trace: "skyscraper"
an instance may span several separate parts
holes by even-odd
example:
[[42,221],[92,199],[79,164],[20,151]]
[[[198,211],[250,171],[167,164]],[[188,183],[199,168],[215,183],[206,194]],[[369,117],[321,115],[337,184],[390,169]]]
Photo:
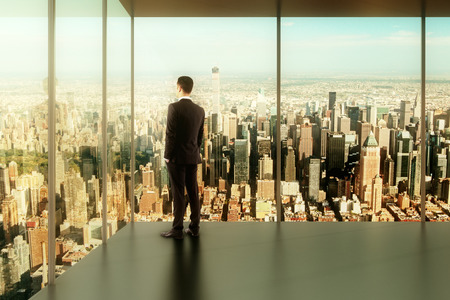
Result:
[[321,141],[320,144],[320,152],[321,158],[326,158],[327,156],[327,151],[328,153],[327,146],[328,136],[330,132],[330,130],[326,128],[322,128],[320,134]]
[[369,202],[372,204],[373,201],[372,196],[372,188],[373,180],[377,174],[379,176],[380,166],[380,149],[376,140],[372,132],[366,139],[362,147],[360,166],[360,178],[359,195],[361,202]]
[[331,133],[329,131],[327,138],[326,149],[326,153],[327,173],[333,170],[341,170],[344,166],[345,141],[345,138],[343,134]]
[[377,124],[377,106],[375,105],[369,105],[367,108],[367,122],[371,124],[372,126],[376,126]]
[[358,144],[360,148],[360,153],[363,143],[364,143],[371,132],[371,124],[363,121],[358,121],[357,124],[357,129],[356,133],[358,134]]
[[3,165],[0,165],[0,201],[2,201],[6,196],[10,194],[10,185],[9,170],[10,169]]
[[360,111],[358,106],[348,106],[347,109],[347,114],[351,121],[350,122],[350,130],[352,131],[356,131],[357,129],[357,123],[359,119],[359,117]]
[[76,228],[82,228],[86,224],[88,220],[87,215],[87,204],[88,200],[86,192],[86,187],[82,177],[80,177],[80,173],[75,173],[73,170],[65,175],[64,185],[65,203],[67,220],[70,224],[72,226]]
[[[421,168],[421,164],[420,151],[412,151],[410,154],[410,170],[408,173],[408,195],[409,193],[411,199],[414,199],[415,196],[420,197],[420,186]],[[447,160],[445,156],[446,155],[443,155],[445,160],[441,163],[445,162],[445,164],[447,164]],[[444,178],[446,175],[445,173]]]
[[296,179],[296,175],[295,156],[295,152],[293,148],[294,147],[289,146],[287,154],[285,160],[285,181],[290,182],[295,181]]
[[235,184],[247,183],[249,179],[249,159],[248,140],[244,139],[236,139],[234,144],[235,148],[235,152],[234,181]]
[[338,118],[338,122],[337,131],[340,132],[341,132],[345,134],[349,134],[350,133],[351,119],[345,116],[341,116]]
[[261,158],[259,159],[258,164],[258,170],[259,170],[258,174],[258,178],[261,180],[269,180],[273,179],[273,160],[266,154]]
[[308,198],[318,202],[319,199],[320,182],[321,178],[321,159],[311,158],[309,159],[308,172]]
[[400,181],[408,179],[409,165],[410,161],[409,158],[409,154],[413,149],[413,142],[410,133],[404,130],[398,133],[397,137],[396,152],[395,150],[396,156],[396,174],[395,185],[397,185]]
[[228,135],[230,142],[232,139],[236,139],[237,135],[237,115],[232,113],[228,115]]
[[329,103],[328,108],[329,110],[333,109],[334,105],[335,107],[336,99],[336,92],[329,92]]
[[331,108],[331,131],[333,132],[337,132],[338,130],[338,120],[340,116],[340,112],[339,105],[335,104],[334,107]]
[[55,187],[56,189],[56,193],[60,194],[61,196],[61,184],[64,180],[64,176],[66,168],[65,166],[66,162],[65,161],[63,152],[59,151],[57,151],[56,154],[56,179],[55,178],[56,183]]
[[405,129],[406,125],[408,125],[410,123],[411,111],[411,105],[410,101],[406,100],[402,100],[401,102],[400,109],[400,115],[399,126],[401,130]]
[[1,205],[3,217],[3,227],[5,238],[7,244],[12,242],[15,237],[19,234],[19,221],[18,214],[17,203],[16,199],[11,195],[6,196]]
[[213,94],[212,99],[212,113],[219,115],[220,111],[220,87],[219,68],[216,66],[212,68],[212,90]]
[[389,186],[393,186],[394,184],[394,178],[395,172],[394,165],[395,167],[394,161],[389,154],[388,154],[384,162],[384,170],[383,183],[388,185]]
[[288,126],[291,125],[295,125],[295,119],[296,119],[294,110],[291,108],[290,108],[287,113],[286,116],[286,123]]
[[376,174],[372,181],[372,186],[371,205],[370,205],[372,208],[374,213],[376,213],[380,211],[382,207],[382,180],[379,175],[380,174]]
[[219,132],[222,130],[222,121],[220,109],[220,87],[219,68],[216,66],[212,68],[212,130],[214,133]]
[[16,179],[18,176],[18,166],[16,162],[15,161],[11,161],[9,164],[9,173],[10,185],[10,189],[12,190],[16,188]]
[[302,124],[300,127],[300,137],[298,151],[298,156],[300,168],[304,167],[308,158],[313,154],[313,147],[312,128],[311,124],[307,123],[306,124]]
[[257,108],[257,117],[260,118],[266,118],[266,101],[263,87],[258,90],[257,100],[257,104],[256,102]]
[[[376,127],[375,128],[375,137],[377,140],[378,144],[380,148],[385,147],[388,149],[389,149],[390,141],[390,131],[387,127],[383,126],[378,126]],[[381,120],[380,119],[380,123],[385,121]],[[383,123],[384,125],[386,124],[384,123]]]

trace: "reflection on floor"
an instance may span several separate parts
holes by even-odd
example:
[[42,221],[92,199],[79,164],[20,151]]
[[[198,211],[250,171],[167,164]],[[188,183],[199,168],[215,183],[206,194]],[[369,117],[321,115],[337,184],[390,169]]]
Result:
[[170,223],[137,223],[127,225],[109,240],[107,246],[101,246],[56,280],[56,285],[42,290],[32,299],[110,299],[177,299],[215,300],[220,299],[426,299],[447,299],[450,274],[450,224],[442,223],[414,224],[394,223],[201,223],[201,237],[197,239],[186,236],[184,240],[179,241],[161,238],[158,233],[170,228]]

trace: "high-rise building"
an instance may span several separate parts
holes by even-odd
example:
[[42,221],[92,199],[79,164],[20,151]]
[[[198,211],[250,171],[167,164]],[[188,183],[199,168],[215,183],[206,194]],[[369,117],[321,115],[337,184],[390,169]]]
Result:
[[357,130],[356,132],[358,136],[358,144],[360,148],[360,153],[363,143],[364,143],[371,132],[371,124],[363,121],[358,121],[357,126]]
[[87,190],[89,197],[89,206],[88,211],[90,211],[90,218],[92,218],[100,213],[101,208],[100,203],[101,203],[100,198],[100,180],[94,176],[92,176],[92,177],[87,183]]
[[56,161],[56,167],[55,165],[56,172],[56,176],[55,183],[56,193],[60,194],[61,196],[61,184],[64,180],[64,176],[66,169],[66,163],[65,161],[63,152],[57,150],[55,159]]
[[308,170],[308,198],[314,201],[318,201],[319,199],[320,182],[321,178],[321,159],[311,158],[309,159]]
[[339,105],[335,104],[334,107],[331,108],[331,131],[333,132],[337,132],[338,130],[338,121],[341,114],[340,110]]
[[411,111],[411,105],[410,101],[406,100],[402,100],[400,106],[400,114],[399,127],[401,130],[405,129],[406,125],[407,125],[410,123]]
[[292,109],[293,108],[289,109],[286,115],[286,123],[288,126],[291,125],[295,125],[296,123],[296,118],[294,110]]
[[9,173],[10,185],[10,189],[12,190],[16,188],[16,179],[19,175],[18,174],[18,166],[16,162],[15,161],[11,161],[9,164]]
[[259,170],[258,174],[258,178],[261,180],[269,180],[273,179],[273,160],[266,154],[261,158],[259,159],[258,164],[258,170]]
[[397,113],[393,112],[390,112],[388,118],[388,122],[387,127],[391,129],[397,129],[399,126],[399,118]]
[[352,131],[356,131],[357,129],[357,123],[359,119],[360,111],[358,106],[348,106],[347,109],[347,114],[350,119],[350,130]]
[[3,200],[1,205],[3,217],[3,227],[5,238],[7,244],[12,242],[15,237],[19,234],[19,219],[18,215],[17,202],[13,195],[8,195]]
[[376,140],[372,132],[366,139],[362,146],[361,158],[360,165],[360,177],[359,196],[361,202],[368,202],[373,203],[372,194],[372,186],[374,177],[379,174],[380,168],[380,149]]
[[19,235],[14,238],[14,244],[13,246],[14,250],[18,257],[18,265],[17,263],[18,272],[19,276],[30,270],[30,258],[29,253],[30,251],[28,243],[24,240],[22,235]]
[[396,156],[396,174],[395,185],[404,180],[406,181],[408,179],[409,165],[410,162],[409,155],[413,150],[413,143],[411,135],[408,131],[403,130],[398,133],[397,137],[396,152],[395,150]]
[[234,162],[235,160],[234,173],[234,183],[236,184],[247,183],[249,179],[249,154],[248,139],[236,139],[234,144],[235,150],[235,157]]
[[[414,199],[415,196],[420,198],[420,186],[421,168],[421,164],[420,151],[412,151],[410,154],[410,170],[408,173],[408,195],[409,193],[411,199]],[[447,161],[445,155],[444,156],[445,160],[445,164],[447,164]]]
[[263,157],[264,155],[271,156],[271,142],[270,138],[257,137],[257,149],[258,155],[259,157]]
[[86,187],[83,179],[80,175],[80,173],[76,173],[72,170],[65,175],[64,186],[64,190],[66,214],[67,220],[73,228],[83,228],[88,221],[87,214],[87,206],[88,200],[86,191]]
[[260,88],[258,92],[257,99],[256,107],[257,111],[256,110],[258,119],[261,118],[267,119],[266,118],[266,109],[267,109],[266,105],[266,101],[265,97],[264,90],[263,88]]
[[447,170],[447,158],[446,154],[442,153],[436,153],[433,160],[434,162],[432,168],[432,172],[433,178],[440,179],[446,178]]
[[257,191],[256,196],[258,200],[264,199],[267,200],[273,200],[275,197],[274,190],[275,192],[275,181],[273,180],[258,180],[257,183]]
[[375,105],[371,105],[367,107],[367,122],[371,124],[372,126],[376,126],[377,124],[377,106]]
[[426,123],[427,125],[426,130],[429,131],[433,130],[434,126],[433,127],[434,121],[434,111],[430,110],[428,110],[426,116]]
[[341,116],[338,118],[338,122],[337,131],[345,134],[349,134],[351,130],[350,131],[351,122],[350,118],[349,118],[346,116]]
[[330,132],[330,130],[326,128],[322,128],[320,131],[320,152],[321,158],[326,158],[327,156],[327,151],[328,153],[327,146],[328,136]]
[[143,186],[149,188],[153,188],[155,185],[155,180],[154,171],[150,169],[150,164],[147,164],[146,166],[141,169],[142,175],[142,180]]
[[38,269],[43,264],[44,260],[48,262],[48,251],[43,252],[43,248],[42,244],[45,244],[45,249],[48,249],[48,229],[43,227],[36,228],[30,228],[28,231],[28,235],[30,247],[31,270],[34,271]]
[[288,149],[287,154],[285,160],[285,181],[290,182],[295,181],[296,179],[296,171],[295,156],[295,152],[293,148],[294,147],[288,146]]
[[392,186],[394,185],[395,167],[394,161],[389,154],[388,154],[384,162],[384,166],[383,183],[389,185],[387,186]]
[[336,92],[329,92],[329,98],[328,109],[331,110],[333,109],[336,103]]
[[[376,126],[375,129],[375,137],[377,141],[380,148],[385,147],[388,149],[389,149],[390,141],[390,131],[387,127],[383,126]],[[381,119],[380,122],[382,121]]]
[[308,159],[313,153],[313,144],[312,129],[312,125],[308,123],[307,123],[300,125],[300,137],[298,149],[298,155],[299,165],[301,169],[305,166]]
[[213,92],[212,99],[212,113],[219,115],[220,113],[220,87],[219,68],[216,66],[212,68],[212,94]]
[[372,181],[372,189],[371,202],[370,206],[372,207],[374,213],[376,213],[380,211],[382,207],[382,180],[379,175],[380,174],[376,174]]
[[6,198],[7,195],[10,195],[11,190],[10,189],[10,185],[9,170],[10,169],[5,166],[0,164],[0,201],[1,201]]
[[345,136],[342,134],[333,133],[329,132],[327,138],[326,148],[327,150],[326,158],[327,169],[327,173],[333,170],[341,170],[344,166],[345,141]]
[[236,139],[237,135],[237,115],[232,113],[228,115],[228,134],[229,140]]

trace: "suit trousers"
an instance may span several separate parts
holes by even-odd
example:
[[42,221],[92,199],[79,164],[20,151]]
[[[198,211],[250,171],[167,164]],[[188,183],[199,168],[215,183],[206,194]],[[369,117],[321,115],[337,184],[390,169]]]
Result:
[[[189,204],[191,209],[190,222],[189,228],[190,228],[194,231],[198,231],[200,220],[200,202],[198,193],[197,172],[197,164],[178,164],[171,162],[167,163],[167,164],[171,185],[171,189],[173,200],[173,211],[174,219],[172,228],[175,230],[183,230],[183,220],[187,204]],[[185,197],[185,187],[187,192],[188,198],[187,203]]]

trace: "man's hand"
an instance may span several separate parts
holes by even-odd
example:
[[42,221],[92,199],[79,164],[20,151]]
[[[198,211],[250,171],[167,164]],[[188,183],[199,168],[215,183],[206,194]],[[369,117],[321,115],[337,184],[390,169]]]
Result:
[[170,160],[165,158],[163,159],[167,162],[165,163],[169,163]]

